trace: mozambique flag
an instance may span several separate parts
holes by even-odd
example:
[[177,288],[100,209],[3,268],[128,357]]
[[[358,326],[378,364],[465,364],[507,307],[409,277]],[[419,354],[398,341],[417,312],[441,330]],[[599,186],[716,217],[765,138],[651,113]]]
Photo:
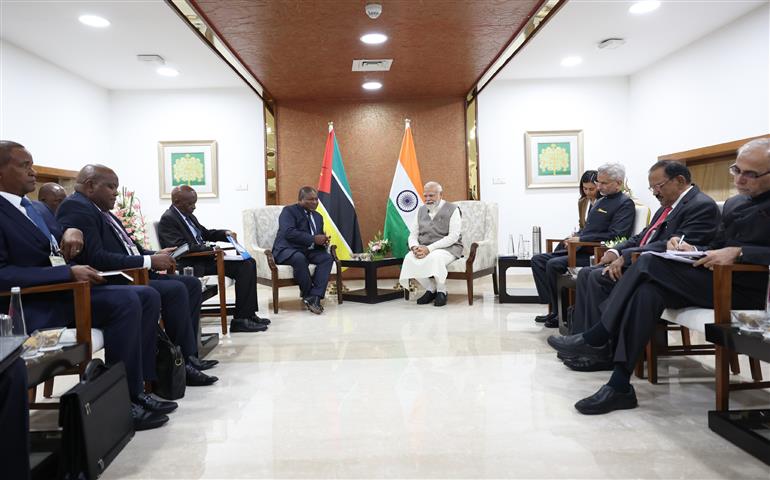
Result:
[[323,216],[326,232],[331,238],[331,244],[336,245],[337,258],[344,259],[351,259],[351,253],[360,253],[362,249],[362,242],[357,218],[350,188],[344,168],[341,155],[332,124],[330,123],[320,176],[318,188],[319,205],[317,211]]
[[410,120],[406,119],[405,131],[387,205],[383,237],[390,240],[394,257],[403,258],[408,252],[409,227],[415,219],[418,209],[423,203],[421,193],[422,183],[410,126]]

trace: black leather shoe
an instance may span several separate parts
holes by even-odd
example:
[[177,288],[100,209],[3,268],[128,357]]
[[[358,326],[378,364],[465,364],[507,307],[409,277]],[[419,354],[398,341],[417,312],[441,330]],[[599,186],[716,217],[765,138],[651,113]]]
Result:
[[200,359],[194,356],[190,356],[187,361],[191,365],[196,369],[200,371],[204,371],[212,368],[220,362],[217,360],[210,360]]
[[587,415],[604,414],[616,410],[637,408],[638,404],[633,386],[629,384],[629,391],[624,393],[616,391],[614,388],[608,385],[603,385],[596,393],[579,401],[575,404],[575,408],[581,413]]
[[186,386],[207,386],[212,384],[218,381],[218,377],[214,376],[210,376],[203,373],[196,369],[192,366],[188,364],[185,365],[186,375]]
[[305,304],[309,311],[315,314],[320,315],[323,311],[323,307],[321,306],[319,298],[316,296],[310,296],[303,299],[303,303]]
[[558,315],[552,315],[554,316],[549,316],[549,317],[544,323],[544,327],[549,328],[558,328],[559,326],[559,322]]
[[164,414],[170,413],[177,409],[178,405],[176,402],[170,401],[161,401],[145,393],[140,393],[137,398],[132,401],[137,404],[149,412],[154,412]]
[[416,304],[421,305],[428,304],[434,302],[434,301],[436,297],[436,292],[426,291],[421,297],[417,299]]
[[251,317],[251,320],[257,323],[265,325],[270,325],[271,323],[270,319],[260,317],[256,314]]
[[134,431],[140,431],[154,429],[159,427],[168,422],[169,418],[167,415],[161,413],[146,411],[141,405],[131,402],[131,413],[134,425]]
[[267,330],[268,328],[266,325],[255,322],[250,319],[240,318],[242,319],[235,319],[231,320],[230,332],[259,332]]
[[614,362],[610,359],[604,359],[588,357],[584,357],[567,358],[564,361],[564,365],[573,370],[583,372],[606,371],[612,371],[614,368]]
[[436,292],[435,296],[434,305],[434,306],[438,307],[445,306],[447,303],[447,293],[445,292]]
[[582,334],[576,334],[567,336],[553,335],[549,336],[547,340],[548,344],[558,351],[566,358],[572,358],[582,356],[596,358],[606,358],[610,356],[609,343],[599,347],[594,347],[586,343]]
[[541,323],[547,322],[549,319],[556,318],[558,322],[558,315],[555,313],[549,313],[545,315],[536,316],[535,319],[536,322]]

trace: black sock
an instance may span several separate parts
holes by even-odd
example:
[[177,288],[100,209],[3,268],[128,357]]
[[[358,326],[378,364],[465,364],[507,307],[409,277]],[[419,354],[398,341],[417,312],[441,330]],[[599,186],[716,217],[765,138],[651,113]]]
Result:
[[631,372],[627,371],[624,365],[616,362],[614,369],[610,378],[607,384],[617,391],[624,393],[628,392],[630,388],[630,380]]
[[587,344],[596,347],[602,346],[608,342],[609,338],[609,333],[600,322],[582,334]]

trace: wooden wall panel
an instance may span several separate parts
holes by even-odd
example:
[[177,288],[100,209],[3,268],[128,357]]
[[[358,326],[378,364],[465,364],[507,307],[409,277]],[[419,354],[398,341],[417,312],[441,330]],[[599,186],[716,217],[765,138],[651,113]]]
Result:
[[404,118],[411,119],[416,152],[423,181],[437,180],[444,188],[445,198],[452,200],[465,199],[467,188],[464,123],[464,102],[462,98],[447,98],[388,102],[326,101],[278,102],[276,110],[279,184],[279,204],[296,203],[297,190],[304,185],[317,186],[328,129],[328,121],[334,121],[335,131],[355,203],[364,242],[368,241],[383,228],[386,204],[404,132]]

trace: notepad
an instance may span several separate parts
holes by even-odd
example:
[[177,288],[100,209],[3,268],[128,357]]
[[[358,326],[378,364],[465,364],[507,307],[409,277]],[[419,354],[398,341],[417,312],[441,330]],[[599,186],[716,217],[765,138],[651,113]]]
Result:
[[654,255],[666,259],[683,263],[693,264],[702,257],[706,256],[706,252],[702,251],[690,251],[668,250],[664,252],[650,252],[652,251],[643,252],[642,255]]
[[99,275],[104,279],[107,284],[112,285],[129,285],[133,283],[133,278],[125,273],[121,271],[107,271],[105,272],[99,272]]

